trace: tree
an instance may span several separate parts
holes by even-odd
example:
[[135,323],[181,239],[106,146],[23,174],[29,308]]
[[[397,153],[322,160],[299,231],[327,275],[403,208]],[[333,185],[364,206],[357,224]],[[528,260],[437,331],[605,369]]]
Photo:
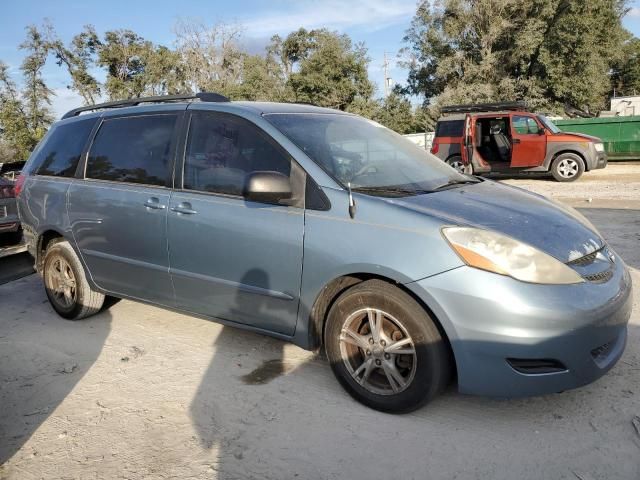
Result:
[[286,80],[287,86],[290,90],[294,101],[303,102],[344,110],[359,99],[369,99],[373,93],[373,84],[368,80],[367,67],[369,61],[364,44],[353,45],[348,35],[342,35],[323,29],[308,31],[302,28],[288,35],[283,42],[278,36],[273,37],[269,50],[279,57]]
[[181,60],[182,67],[184,71],[186,83],[192,91],[214,91],[225,94],[229,89],[238,84],[242,76],[242,67],[244,56],[238,44],[241,34],[240,26],[220,23],[209,26],[202,23],[187,21],[179,21],[174,28],[176,39],[176,50]]
[[22,96],[25,104],[24,112],[28,117],[28,124],[33,142],[33,147],[46,132],[53,119],[50,112],[51,98],[54,94],[47,86],[42,77],[42,69],[45,64],[49,51],[46,41],[35,26],[28,26],[27,31],[27,38],[19,47],[28,52],[20,68],[23,75],[23,91]]
[[620,57],[613,65],[611,75],[611,96],[616,95],[636,95],[640,94],[640,39],[635,37],[631,37],[623,45]]
[[513,0],[444,0],[435,3],[424,0],[419,3],[416,15],[405,37],[408,47],[403,50],[404,64],[410,71],[404,93],[424,95],[425,105],[523,99],[528,101],[533,108],[561,111],[566,107],[594,113],[605,106],[612,63],[618,56],[625,33],[620,21],[626,7],[626,0],[535,0],[528,2]]
[[266,56],[243,54],[240,69],[240,75],[237,84],[227,87],[224,93],[234,100],[263,101],[287,101],[291,96],[286,87],[284,77],[280,66],[274,57],[268,53]]
[[45,64],[49,51],[46,41],[35,26],[28,26],[27,31],[27,38],[19,47],[27,53],[20,67],[22,78],[22,86],[20,90],[9,73],[9,67],[0,61],[0,144],[4,160],[26,160],[33,149],[46,132],[53,120],[50,111],[51,98],[54,94],[47,86],[42,77],[42,69]]
[[104,85],[105,90],[111,100],[131,98],[153,95],[175,94],[187,90],[183,67],[180,63],[180,54],[163,46],[157,46],[130,30],[116,30],[106,32],[103,40],[96,45],[97,58],[96,64],[107,70],[107,78]]
[[96,50],[102,45],[93,26],[87,24],[82,32],[74,36],[68,47],[57,37],[53,28],[50,24],[45,24],[44,28],[48,39],[49,48],[55,57],[58,65],[66,68],[71,80],[71,84],[68,88],[77,92],[83,99],[86,105],[91,105],[96,103],[100,97],[101,91],[100,85],[96,78],[88,72],[95,64]]

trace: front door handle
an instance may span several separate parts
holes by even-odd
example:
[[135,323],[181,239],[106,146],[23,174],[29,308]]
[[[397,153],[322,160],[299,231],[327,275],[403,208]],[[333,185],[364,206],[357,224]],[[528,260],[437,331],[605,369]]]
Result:
[[166,208],[166,205],[160,204],[159,199],[156,197],[150,197],[143,205],[147,208],[153,209],[157,209],[161,210]]
[[513,144],[520,144],[521,142],[521,140],[517,138],[514,138],[512,141]]
[[191,208],[191,204],[188,202],[183,202],[179,204],[179,205],[171,207],[171,211],[175,212],[179,214],[186,214],[190,215],[198,213],[197,212],[197,211]]

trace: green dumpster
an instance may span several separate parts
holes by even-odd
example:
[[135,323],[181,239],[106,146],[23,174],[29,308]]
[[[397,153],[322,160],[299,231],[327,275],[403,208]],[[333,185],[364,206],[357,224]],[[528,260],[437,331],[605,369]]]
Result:
[[555,120],[554,123],[562,130],[566,132],[581,133],[598,137],[603,140],[609,161],[624,160],[640,160],[640,116],[623,116],[619,117],[583,118],[575,119]]

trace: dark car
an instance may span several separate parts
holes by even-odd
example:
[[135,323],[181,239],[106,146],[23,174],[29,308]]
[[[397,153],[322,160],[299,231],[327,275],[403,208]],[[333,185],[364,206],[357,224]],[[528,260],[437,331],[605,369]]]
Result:
[[17,232],[20,227],[20,222],[18,217],[15,193],[15,185],[13,181],[0,177],[0,233]]

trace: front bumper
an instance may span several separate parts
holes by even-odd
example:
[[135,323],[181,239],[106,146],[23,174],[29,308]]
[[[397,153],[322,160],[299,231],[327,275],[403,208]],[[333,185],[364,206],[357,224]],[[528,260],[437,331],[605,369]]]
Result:
[[[618,258],[611,279],[604,283],[586,283],[571,285],[537,285],[520,282],[511,278],[467,267],[462,267],[406,285],[430,306],[440,321],[450,340],[457,367],[459,392],[502,397],[530,396],[556,392],[578,387],[593,382],[613,367],[622,354],[626,343],[626,330],[632,307],[631,278],[622,260]],[[521,373],[506,360],[552,360],[565,368],[549,373]]]
[[608,157],[606,153],[604,152],[597,152],[596,154],[595,161],[592,167],[592,169],[601,169],[606,167],[608,162]]

